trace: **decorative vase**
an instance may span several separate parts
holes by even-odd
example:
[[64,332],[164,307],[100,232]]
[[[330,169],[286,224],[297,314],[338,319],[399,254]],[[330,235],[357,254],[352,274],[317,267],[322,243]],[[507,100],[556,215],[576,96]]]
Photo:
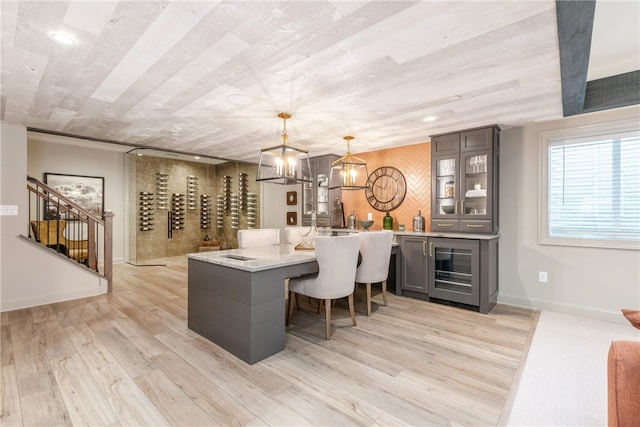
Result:
[[393,219],[390,215],[388,211],[387,211],[385,216],[383,219],[383,229],[388,230],[393,230]]

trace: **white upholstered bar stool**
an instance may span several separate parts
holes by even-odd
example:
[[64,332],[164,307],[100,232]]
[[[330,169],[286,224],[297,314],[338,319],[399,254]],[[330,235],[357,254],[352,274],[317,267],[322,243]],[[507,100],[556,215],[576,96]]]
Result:
[[286,226],[284,229],[286,243],[296,245],[302,243],[302,236],[306,233],[310,231],[310,227],[298,226]]
[[342,236],[315,236],[315,257],[318,263],[319,269],[317,274],[303,276],[296,278],[291,278],[289,284],[289,301],[287,317],[287,326],[293,313],[295,299],[293,293],[324,300],[325,304],[326,340],[330,339],[331,333],[331,311],[332,307],[331,300],[348,296],[348,301],[352,324],[356,325],[353,297],[354,282],[358,258],[359,242],[360,235],[356,234]]
[[278,245],[280,242],[280,229],[272,229],[266,228],[264,229],[252,229],[238,230],[237,236],[239,248],[247,248],[262,247],[274,245]]
[[384,305],[387,305],[387,280],[391,253],[393,236],[393,232],[389,230],[383,231],[369,231],[360,233],[360,252],[362,256],[362,261],[358,267],[356,272],[355,283],[366,283],[366,292],[367,316],[371,316],[371,287],[372,283],[382,282],[382,293]]

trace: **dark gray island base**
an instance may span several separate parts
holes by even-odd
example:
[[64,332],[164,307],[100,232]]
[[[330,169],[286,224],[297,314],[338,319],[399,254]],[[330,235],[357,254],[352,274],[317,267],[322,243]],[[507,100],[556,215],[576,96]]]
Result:
[[[318,271],[318,267],[312,253],[303,255],[301,260],[299,254],[293,254],[295,259],[293,264],[282,259],[286,257],[279,248],[270,248],[271,254],[262,249],[266,256],[280,251],[276,261],[271,262],[255,259],[261,256],[260,252],[251,254],[246,250],[238,250],[189,255],[188,264],[188,327],[248,363],[253,364],[284,349],[285,341],[285,278]],[[231,252],[252,258],[251,260],[224,258],[224,252]]]

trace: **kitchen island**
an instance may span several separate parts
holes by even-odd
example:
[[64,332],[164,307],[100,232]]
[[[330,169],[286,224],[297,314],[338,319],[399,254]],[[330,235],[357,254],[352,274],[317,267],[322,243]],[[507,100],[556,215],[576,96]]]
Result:
[[295,250],[294,246],[285,244],[266,247],[227,250],[188,254],[188,327],[248,363],[253,364],[284,349],[285,341],[285,279],[319,271],[314,251]]

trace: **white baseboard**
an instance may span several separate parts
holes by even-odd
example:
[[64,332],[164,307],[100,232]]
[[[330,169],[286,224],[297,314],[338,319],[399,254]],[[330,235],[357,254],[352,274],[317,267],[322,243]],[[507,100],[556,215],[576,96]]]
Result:
[[598,308],[582,306],[562,304],[555,302],[517,297],[505,295],[498,295],[498,303],[542,310],[546,310],[554,312],[573,315],[618,324],[628,324],[628,322],[624,317],[620,311],[606,311]]
[[10,311],[25,308],[60,302],[106,294],[107,290],[106,280],[101,280],[97,287],[93,287],[83,290],[63,293],[59,294],[45,295],[26,299],[10,301],[3,301],[0,304],[0,312]]

